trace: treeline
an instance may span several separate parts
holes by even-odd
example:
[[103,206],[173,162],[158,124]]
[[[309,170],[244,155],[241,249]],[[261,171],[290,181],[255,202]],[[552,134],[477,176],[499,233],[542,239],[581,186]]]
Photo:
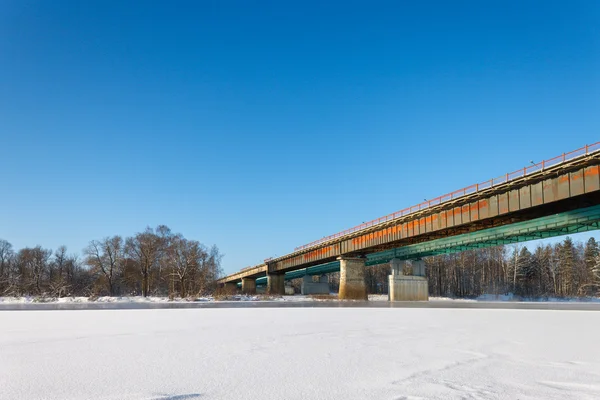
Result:
[[510,293],[527,298],[552,297],[571,297],[592,296],[600,294],[600,270],[599,247],[595,239],[591,237],[585,245],[581,243],[576,243],[568,237],[561,242],[552,245],[538,246],[532,251],[522,244],[476,250],[455,254],[431,257],[427,261],[430,291],[433,296],[475,297],[485,293],[496,294]]
[[222,274],[221,267],[222,256],[215,245],[209,248],[197,241],[186,239],[183,235],[174,233],[166,226],[162,225],[154,229],[149,228],[130,237],[124,238],[118,235],[90,242],[81,255],[69,254],[66,247],[62,246],[55,250],[47,249],[38,246],[15,251],[8,241],[0,239],[0,296],[22,296],[29,295],[59,297],[69,296],[134,295],[151,295],[176,297],[197,296],[212,293],[216,287],[216,280]]
[[[430,296],[471,298],[486,294],[505,294],[512,293],[523,298],[600,296],[600,262],[598,242],[592,237],[585,243],[576,243],[568,237],[561,242],[552,245],[538,246],[532,251],[522,244],[486,248],[430,257],[425,258],[427,276],[429,280]],[[368,288],[371,293],[387,293],[388,285],[389,265],[382,265],[367,269],[366,278]],[[334,276],[332,282],[335,287],[336,281]]]

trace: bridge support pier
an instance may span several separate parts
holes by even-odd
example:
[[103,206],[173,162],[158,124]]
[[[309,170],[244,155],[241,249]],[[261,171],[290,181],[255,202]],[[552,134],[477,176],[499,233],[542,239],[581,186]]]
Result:
[[285,283],[284,274],[267,273],[267,287],[266,294],[273,295],[285,295]]
[[428,281],[425,275],[425,266],[423,260],[416,260],[412,261],[413,275],[403,275],[403,271],[405,263],[404,261],[394,259],[390,261],[392,273],[389,277],[389,293],[388,297],[390,301],[428,301]]
[[365,279],[365,258],[357,258],[340,256],[338,259],[340,262],[340,274],[339,299],[356,300],[368,300]]
[[391,260],[390,259],[391,274],[394,275],[401,276],[399,275],[404,275],[405,265],[406,267],[406,261],[395,258]]
[[245,294],[255,294],[256,292],[256,279],[254,278],[242,278],[242,293]]

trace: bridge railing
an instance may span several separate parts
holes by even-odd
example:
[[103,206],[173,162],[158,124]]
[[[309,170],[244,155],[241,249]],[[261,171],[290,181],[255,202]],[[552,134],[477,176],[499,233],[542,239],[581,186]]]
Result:
[[386,222],[400,218],[431,207],[437,205],[471,194],[520,178],[533,173],[542,171],[548,168],[600,150],[600,141],[592,144],[544,161],[523,168],[496,178],[455,191],[424,202],[351,228],[298,247],[296,247],[294,251],[302,250],[330,240],[338,238]]

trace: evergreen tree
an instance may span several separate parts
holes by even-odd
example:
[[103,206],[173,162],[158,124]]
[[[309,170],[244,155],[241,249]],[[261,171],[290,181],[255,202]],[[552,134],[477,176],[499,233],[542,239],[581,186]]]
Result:
[[598,255],[597,255],[595,259],[595,263],[591,270],[592,274],[592,280],[599,283],[600,285],[600,254]]
[[524,246],[520,251],[516,262],[517,272],[517,285],[516,294],[527,296],[533,296],[533,290],[534,280],[536,276],[536,269],[530,251]]
[[598,244],[592,236],[587,242],[585,247],[584,254],[584,260],[586,268],[589,273],[589,277],[593,277],[593,269],[596,267],[599,253],[599,249]]
[[551,247],[547,246],[538,246],[535,251],[532,257],[532,262],[536,271],[537,281],[535,288],[535,296],[547,296],[554,293],[553,290],[553,284],[552,275],[550,268]]
[[572,296],[576,294],[576,289],[574,279],[574,274],[576,259],[574,243],[570,237],[567,237],[564,241],[558,248],[559,270],[561,277],[561,289],[560,294],[563,296]]

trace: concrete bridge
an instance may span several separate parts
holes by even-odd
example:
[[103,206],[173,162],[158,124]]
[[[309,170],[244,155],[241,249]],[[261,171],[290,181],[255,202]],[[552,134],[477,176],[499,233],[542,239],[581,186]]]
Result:
[[[421,257],[438,254],[580,232],[600,228],[600,141],[488,181],[467,187],[296,248],[292,253],[276,258],[266,259],[264,263],[243,269],[218,281],[233,291],[241,281],[243,293],[255,293],[257,282],[266,281],[268,294],[284,294],[284,280],[340,270],[340,285],[339,298],[344,299],[366,299],[367,294],[364,279],[364,270],[369,265],[390,263],[390,300],[427,300],[427,282]],[[405,260],[412,260],[412,275],[405,275],[403,271]]]

